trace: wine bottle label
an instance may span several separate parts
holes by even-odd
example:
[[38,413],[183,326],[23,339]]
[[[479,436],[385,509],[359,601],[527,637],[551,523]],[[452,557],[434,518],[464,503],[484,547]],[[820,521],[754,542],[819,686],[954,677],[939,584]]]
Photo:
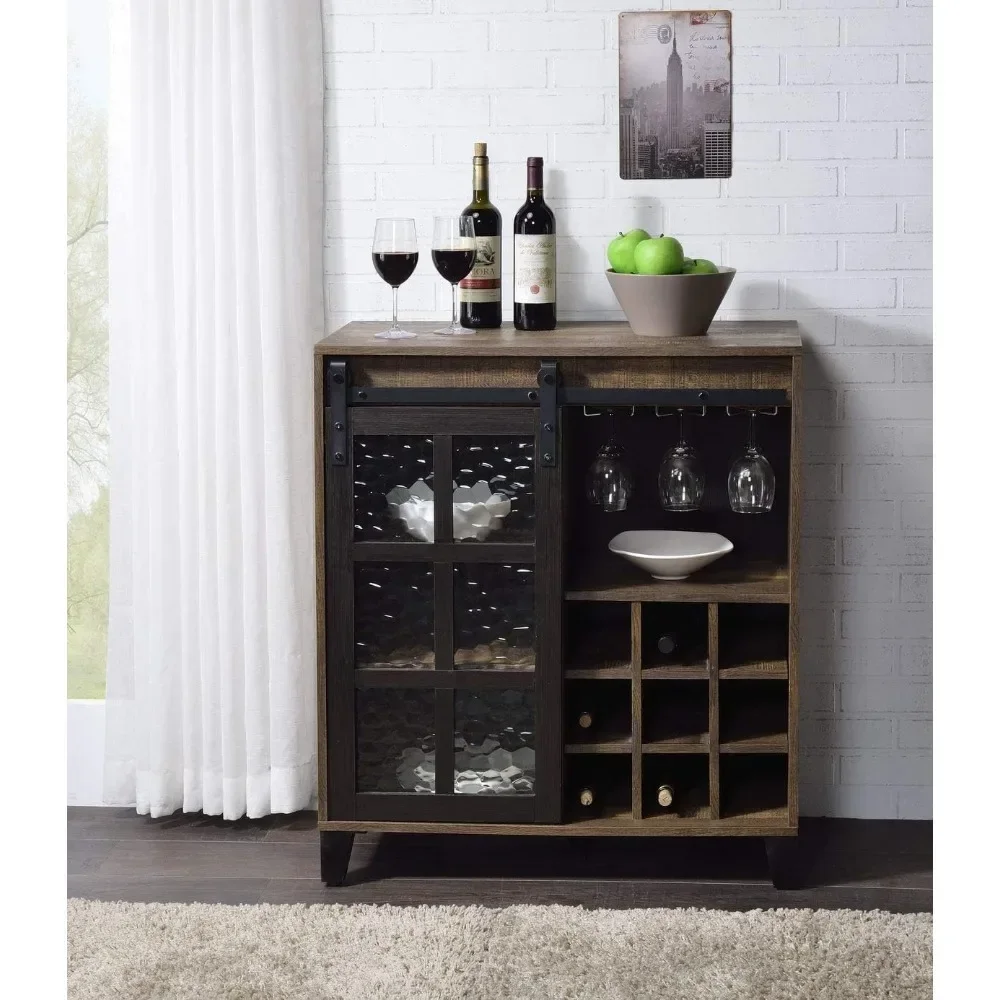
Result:
[[501,265],[500,238],[496,236],[480,236],[475,236],[477,255],[473,268],[469,275],[459,282],[459,301],[466,303],[492,303],[501,301]]
[[528,235],[514,234],[514,301],[527,304],[555,303],[556,299],[556,238],[554,234],[538,235]]

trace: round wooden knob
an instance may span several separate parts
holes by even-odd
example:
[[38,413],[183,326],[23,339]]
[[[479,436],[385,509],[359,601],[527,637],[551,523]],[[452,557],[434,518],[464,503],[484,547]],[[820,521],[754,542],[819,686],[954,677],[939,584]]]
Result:
[[592,716],[589,712],[585,711],[579,715],[578,723],[580,727],[586,729],[591,727],[593,720]]
[[674,797],[673,789],[668,785],[661,785],[657,791],[657,802],[662,808],[666,808],[670,807],[673,801]]
[[594,804],[594,794],[590,788],[583,788],[580,793],[579,799],[582,806],[589,807]]

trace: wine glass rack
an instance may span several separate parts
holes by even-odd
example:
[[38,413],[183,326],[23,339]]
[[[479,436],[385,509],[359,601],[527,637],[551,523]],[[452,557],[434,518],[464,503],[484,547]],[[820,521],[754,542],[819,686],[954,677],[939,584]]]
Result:
[[[764,838],[776,886],[793,885],[798,812],[798,564],[801,428],[801,343],[794,322],[715,323],[708,336],[665,340],[634,337],[622,323],[573,323],[543,335],[491,330],[454,340],[428,336],[433,324],[408,324],[419,336],[396,344],[372,339],[380,324],[350,323],[316,348],[319,792],[322,874],[328,885],[343,881],[355,831],[379,831],[602,836],[758,836]],[[607,550],[609,540],[621,531],[653,528],[719,532],[734,543],[732,552],[683,581],[658,581]],[[662,417],[682,406],[698,415],[684,427],[705,469],[706,483],[699,510],[664,511],[656,484],[660,460],[677,433]],[[730,509],[725,478],[732,458],[745,446],[746,422],[729,417],[749,408],[768,414],[757,426],[758,445],[775,472],[775,500],[767,514],[739,514]],[[608,512],[587,502],[586,471],[607,434],[607,423],[590,415],[616,412],[615,434],[635,481],[625,510]],[[483,482],[510,502],[484,537],[455,539],[452,489]],[[433,540],[412,537],[385,495],[420,480],[433,502]]]

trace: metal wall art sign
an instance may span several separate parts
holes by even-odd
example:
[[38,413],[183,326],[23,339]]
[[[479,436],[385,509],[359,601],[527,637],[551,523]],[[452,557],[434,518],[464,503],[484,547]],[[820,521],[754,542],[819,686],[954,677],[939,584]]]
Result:
[[732,165],[731,62],[731,12],[715,11],[630,12],[619,14],[619,116],[620,176],[624,179],[654,179],[730,177]]

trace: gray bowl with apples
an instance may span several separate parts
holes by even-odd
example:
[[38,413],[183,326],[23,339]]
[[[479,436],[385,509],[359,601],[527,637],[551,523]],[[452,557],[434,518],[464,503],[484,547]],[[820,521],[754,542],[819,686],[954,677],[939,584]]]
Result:
[[706,334],[735,276],[735,268],[718,266],[706,259],[685,257],[681,243],[673,237],[651,237],[643,230],[633,230],[612,240],[607,252],[610,267],[606,272],[611,287],[634,333],[645,337],[686,337]]

